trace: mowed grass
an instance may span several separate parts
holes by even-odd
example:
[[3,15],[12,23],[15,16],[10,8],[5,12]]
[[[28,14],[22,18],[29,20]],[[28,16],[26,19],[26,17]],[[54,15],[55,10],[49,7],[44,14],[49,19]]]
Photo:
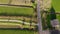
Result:
[[22,30],[0,30],[0,34],[34,34],[34,31]]
[[5,15],[14,16],[31,16],[33,13],[33,9],[32,8],[20,7],[21,8],[14,7],[10,7],[4,6],[0,6],[0,15],[3,15],[7,16]]

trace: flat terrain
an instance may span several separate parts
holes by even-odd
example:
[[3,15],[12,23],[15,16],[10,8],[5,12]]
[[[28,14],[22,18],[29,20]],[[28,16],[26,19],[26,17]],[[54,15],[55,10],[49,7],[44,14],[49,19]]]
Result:
[[8,4],[9,0],[0,0],[0,4]]
[[19,5],[23,5],[32,6],[32,2],[31,4],[30,0],[0,0],[0,4],[8,4]]
[[0,34],[34,34],[34,31],[22,30],[0,30]]
[[[0,6],[0,15],[17,15],[22,16],[26,16],[30,15],[30,17],[33,13],[33,9],[31,8],[26,8],[22,7],[24,8],[20,7],[16,7],[4,6]],[[3,34],[34,34],[34,31],[21,30],[0,30],[0,33]],[[60,0],[52,0],[52,4],[53,6],[56,11],[56,12],[60,12]],[[6,0],[0,0],[0,3],[4,4],[5,3],[6,4],[10,2]],[[16,1],[15,1],[10,4],[16,4],[20,5],[18,1],[17,2],[18,3],[15,3]],[[60,21],[60,15],[57,15],[57,17]],[[24,3],[23,2],[23,4],[24,4]]]
[[60,0],[52,0],[52,4],[56,11],[56,12],[60,12]]
[[[52,0],[52,4],[54,8],[56,11],[57,12],[59,12],[60,13],[60,0]],[[57,17],[60,22],[60,14],[58,14],[57,13]]]
[[12,7],[4,6],[0,6],[0,15],[10,15],[14,16],[12,15],[21,16],[31,16],[33,13],[33,9],[32,8],[20,7],[21,8],[17,7]]

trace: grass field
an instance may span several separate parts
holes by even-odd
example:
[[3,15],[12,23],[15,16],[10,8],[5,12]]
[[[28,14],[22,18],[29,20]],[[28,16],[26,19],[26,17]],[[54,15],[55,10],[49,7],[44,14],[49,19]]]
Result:
[[[12,15],[13,16],[13,15],[16,15],[17,16],[18,15],[18,16],[31,16],[33,14],[33,9],[32,8],[26,8],[26,7],[7,7],[7,6],[0,6],[0,15]],[[28,31],[28,30],[0,30],[0,34],[35,34],[36,32],[34,33],[34,31]],[[0,2],[1,4],[6,4],[9,3],[9,0],[0,0]],[[24,28],[27,28],[30,27],[30,26],[27,25],[24,25]],[[17,23],[14,23],[14,24],[17,24]],[[16,2],[12,3],[13,4]],[[8,22],[8,23],[10,23]],[[2,22],[1,22],[2,23]],[[5,23],[5,22],[4,22]],[[12,23],[13,24],[13,23]]]
[[52,4],[56,11],[57,12],[59,12],[60,10],[60,0],[52,0]]
[[[52,0],[52,4],[56,12],[60,12],[60,0]],[[57,14],[57,17],[60,22],[60,14]]]
[[29,34],[27,33],[31,34],[34,34],[34,31],[22,30],[0,30],[0,34]]
[[31,8],[26,8],[22,7],[18,8],[14,7],[5,7],[7,6],[3,7],[5,6],[0,6],[0,15],[9,15],[14,16],[12,15],[21,16],[31,16],[33,13],[33,9]]

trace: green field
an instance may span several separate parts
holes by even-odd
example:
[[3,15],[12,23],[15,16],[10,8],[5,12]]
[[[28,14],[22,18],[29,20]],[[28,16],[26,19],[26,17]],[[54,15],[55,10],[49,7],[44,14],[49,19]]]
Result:
[[[52,0],[52,4],[56,12],[60,12],[60,0]],[[60,22],[60,14],[57,14],[57,17]]]
[[60,10],[60,0],[52,0],[52,4],[56,11],[57,12],[59,12]]
[[[21,8],[17,7],[12,7],[0,6],[0,15],[8,15],[12,16],[10,15],[14,16],[12,15],[16,16],[14,15],[23,16],[31,16],[33,13],[33,9],[32,8],[28,8],[20,7]],[[0,34],[29,34],[27,33],[31,34],[34,34],[34,31],[22,30],[0,30]],[[27,27],[28,28],[30,26],[23,26],[26,28]],[[15,24],[16,24],[16,23],[15,22]]]
[[29,34],[27,33],[31,34],[34,34],[34,31],[22,30],[0,30],[0,34]]
[[6,15],[10,16],[8,15],[13,16],[31,16],[33,13],[33,9],[31,8],[26,8],[22,7],[18,8],[16,7],[12,7],[0,6],[0,15]]

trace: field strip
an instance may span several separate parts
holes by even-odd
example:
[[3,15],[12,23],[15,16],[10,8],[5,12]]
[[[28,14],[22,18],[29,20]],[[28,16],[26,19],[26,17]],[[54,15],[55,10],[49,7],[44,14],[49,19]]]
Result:
[[[5,22],[16,22],[23,23],[23,22],[24,21],[16,20],[0,20],[0,21]],[[25,23],[23,24],[30,25],[30,23],[26,22],[24,22]],[[32,25],[36,25],[38,24],[32,23]]]
[[32,8],[32,6],[22,5],[17,5],[9,4],[11,5],[5,4],[0,4],[0,6],[8,6],[12,7],[10,6],[21,7],[25,7]]
[[[0,28],[22,28],[22,24],[10,23],[0,23]],[[25,27],[26,28],[30,26],[27,25],[23,27]],[[33,25],[32,28],[34,28]]]
[[0,23],[0,28],[21,28],[22,26],[23,25],[11,23]]
[[0,25],[19,25],[21,24],[10,23],[0,23]]

